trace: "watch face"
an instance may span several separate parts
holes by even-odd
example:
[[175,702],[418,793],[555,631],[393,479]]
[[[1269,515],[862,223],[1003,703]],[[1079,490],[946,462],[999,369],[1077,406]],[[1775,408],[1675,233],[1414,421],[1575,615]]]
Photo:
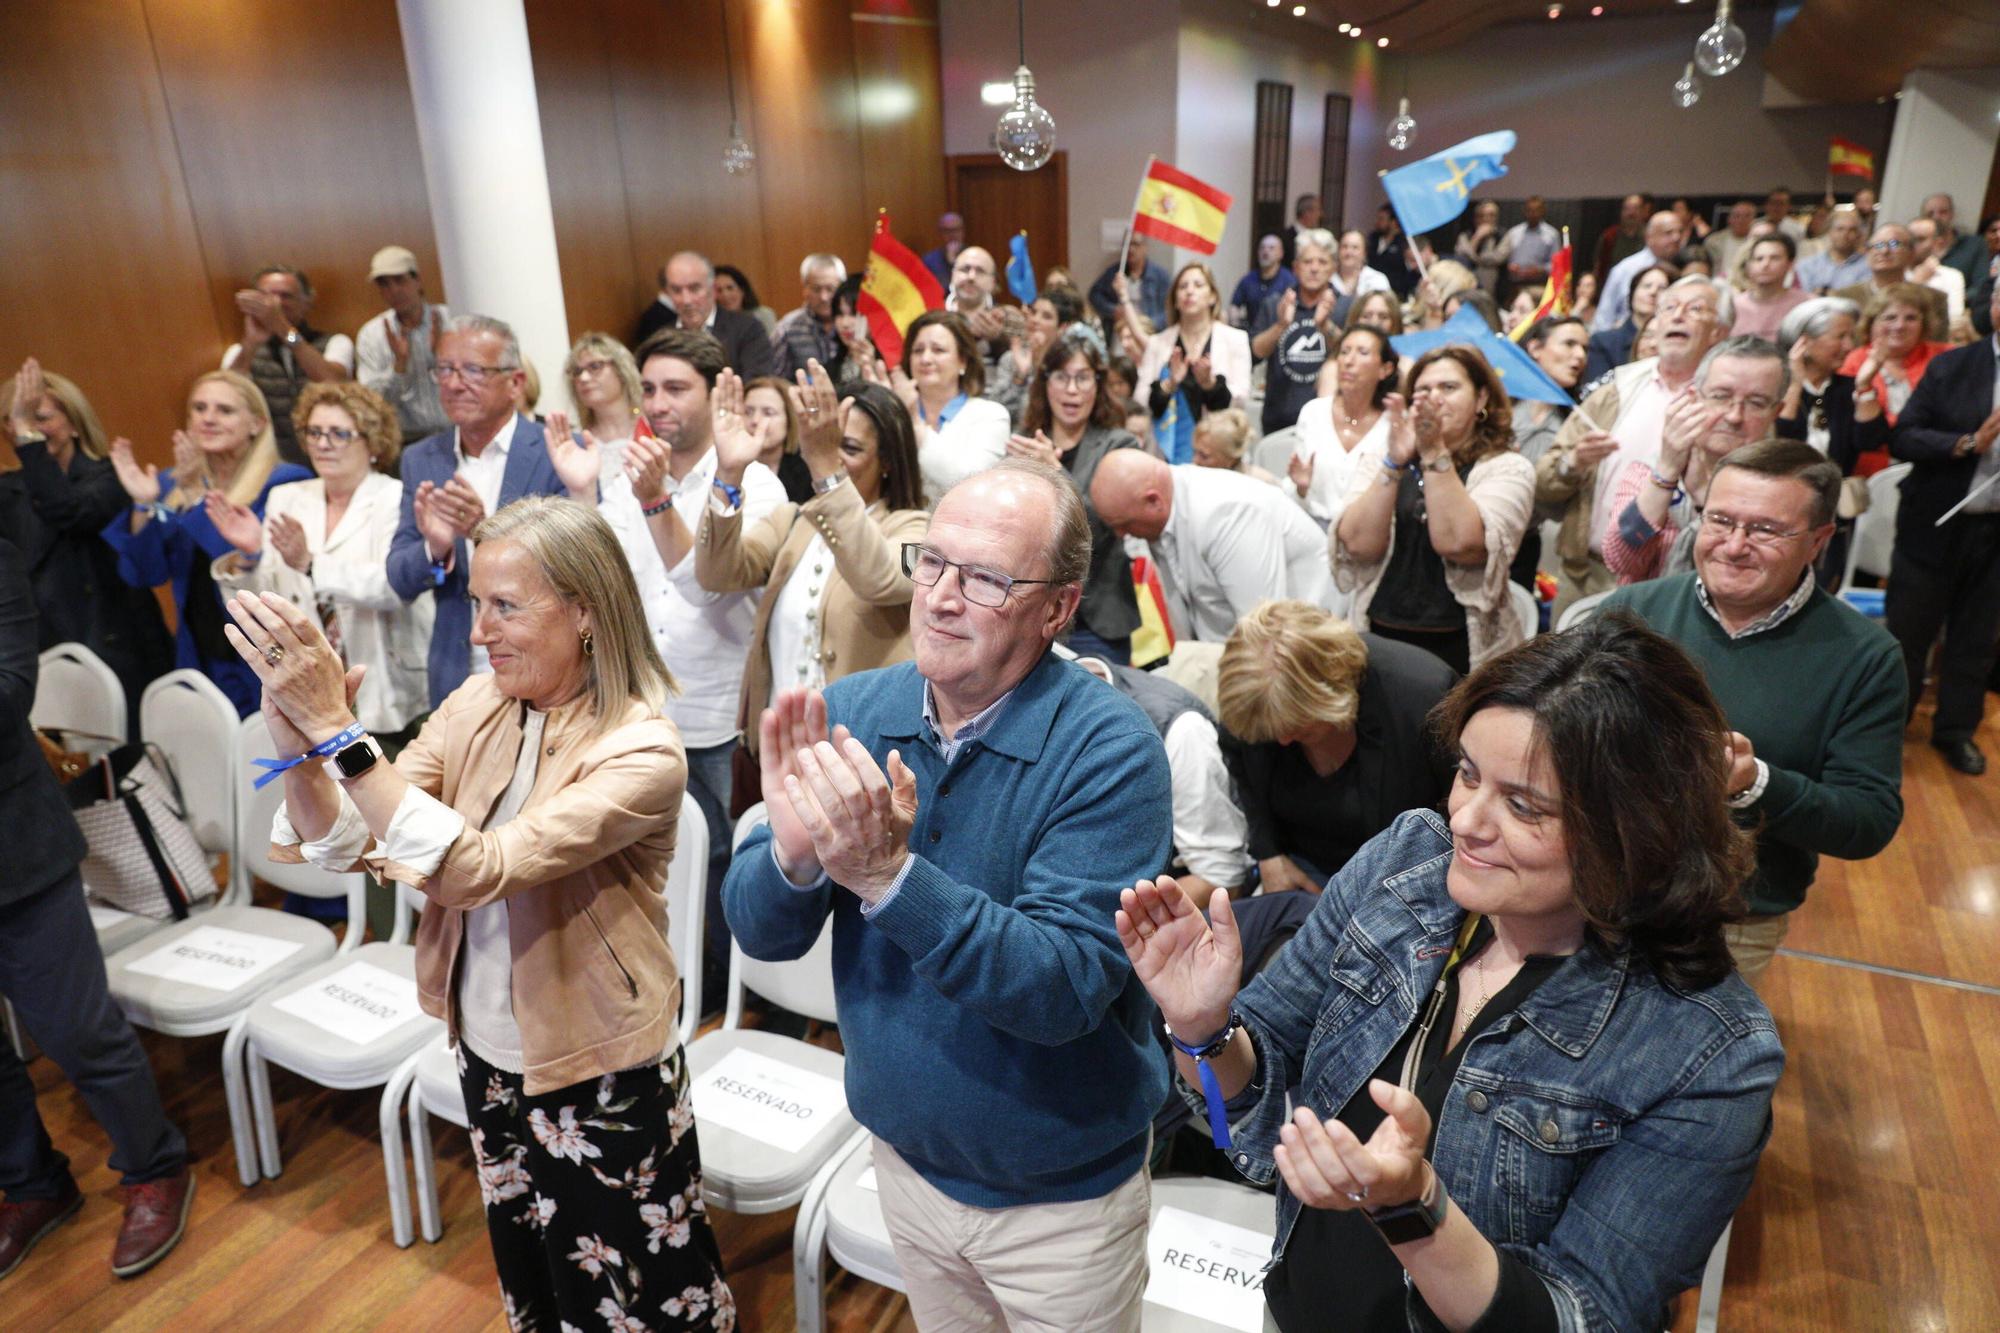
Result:
[[334,756],[334,761],[344,778],[352,779],[368,771],[377,761],[377,751],[364,739],[344,748]]

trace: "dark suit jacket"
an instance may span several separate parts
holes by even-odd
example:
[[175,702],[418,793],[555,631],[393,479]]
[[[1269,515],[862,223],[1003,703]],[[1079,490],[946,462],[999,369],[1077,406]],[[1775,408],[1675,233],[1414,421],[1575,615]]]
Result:
[[38,615],[25,557],[11,542],[0,540],[0,824],[10,831],[7,865],[0,873],[0,905],[20,901],[57,883],[74,870],[86,851],[86,843],[33,736],[29,720],[38,681]]
[[[1943,292],[1927,287],[1919,287],[1924,294],[1927,307],[1925,337],[1927,341],[1942,342],[1949,340],[1948,303]],[[1875,292],[1871,284],[1864,282],[1829,293],[1834,296],[1852,300],[1866,311]]]
[[[769,335],[754,315],[718,308],[714,311],[714,322],[708,331],[722,344],[727,365],[746,381],[756,378],[775,374],[775,358]],[[635,351],[653,332],[676,325],[676,316],[669,306],[656,299],[639,319],[632,346]]]
[[1922,560],[1936,561],[1945,557],[1951,526],[1935,527],[1936,519],[1966,495],[1980,457],[1952,458],[1955,442],[1978,428],[1994,408],[1995,354],[1991,337],[1938,355],[1929,364],[1897,420],[1890,442],[1891,454],[1915,465],[1900,487],[1901,499],[1897,517],[1897,551]]
[[[452,566],[442,583],[436,583],[428,554],[414,520],[413,503],[418,488],[426,480],[442,488],[456,472],[455,429],[447,429],[404,450],[401,456],[401,518],[385,565],[389,584],[406,603],[433,589],[436,618],[427,660],[429,695],[433,709],[465,680],[471,668],[470,635],[472,616],[468,593],[470,548],[465,540],[456,541]],[[568,494],[548,458],[543,426],[527,417],[517,417],[499,494],[499,508],[525,496]]]
[[1797,417],[1788,419],[1780,416],[1775,423],[1774,433],[1781,438],[1805,441],[1816,401],[1824,406],[1829,434],[1827,457],[1839,466],[1843,476],[1853,475],[1859,454],[1884,447],[1889,442],[1890,432],[1886,416],[1880,414],[1871,422],[1862,423],[1855,420],[1853,399],[1854,381],[1853,376],[1833,374],[1818,400],[1802,388],[1800,412]]

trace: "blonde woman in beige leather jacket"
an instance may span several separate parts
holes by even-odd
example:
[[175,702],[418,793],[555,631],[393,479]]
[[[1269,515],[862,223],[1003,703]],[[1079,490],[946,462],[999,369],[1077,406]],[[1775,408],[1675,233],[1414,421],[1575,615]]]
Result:
[[687,774],[680,736],[660,712],[673,683],[654,646],[618,538],[594,510],[563,498],[519,500],[477,526],[469,585],[475,611],[472,635],[493,666],[451,693],[393,765],[380,760],[350,711],[363,668],[346,674],[310,615],[273,593],[240,592],[230,603],[229,640],[263,683],[263,712],[281,759],[304,758],[285,771],[286,801],[273,824],[273,856],[344,870],[363,862],[431,899],[418,928],[416,978],[423,1009],[447,1022],[458,1063],[505,1309],[514,1327],[599,1326],[610,1308],[655,1330],[732,1328],[735,1308],[701,1201],[699,1159],[676,1025],[680,987],[661,897]]

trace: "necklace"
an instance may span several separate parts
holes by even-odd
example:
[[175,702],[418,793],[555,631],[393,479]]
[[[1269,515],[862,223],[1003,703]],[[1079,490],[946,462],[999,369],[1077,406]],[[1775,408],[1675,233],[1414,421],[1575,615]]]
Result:
[[1486,963],[1491,951],[1490,947],[1482,951],[1475,967],[1479,977],[1479,993],[1470,1010],[1463,1014],[1459,1021],[1454,1041],[1461,1039],[1481,1011],[1490,1000],[1491,996],[1488,988]]

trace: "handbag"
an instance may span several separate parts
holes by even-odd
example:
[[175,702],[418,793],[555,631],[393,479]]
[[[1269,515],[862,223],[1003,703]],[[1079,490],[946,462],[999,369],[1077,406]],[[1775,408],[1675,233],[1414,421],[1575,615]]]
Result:
[[216,897],[218,890],[207,856],[186,821],[186,807],[169,763],[155,746],[126,744],[90,764],[85,772],[64,785],[64,793],[89,845],[80,872],[91,897],[111,907],[157,920],[185,920],[194,904]]

